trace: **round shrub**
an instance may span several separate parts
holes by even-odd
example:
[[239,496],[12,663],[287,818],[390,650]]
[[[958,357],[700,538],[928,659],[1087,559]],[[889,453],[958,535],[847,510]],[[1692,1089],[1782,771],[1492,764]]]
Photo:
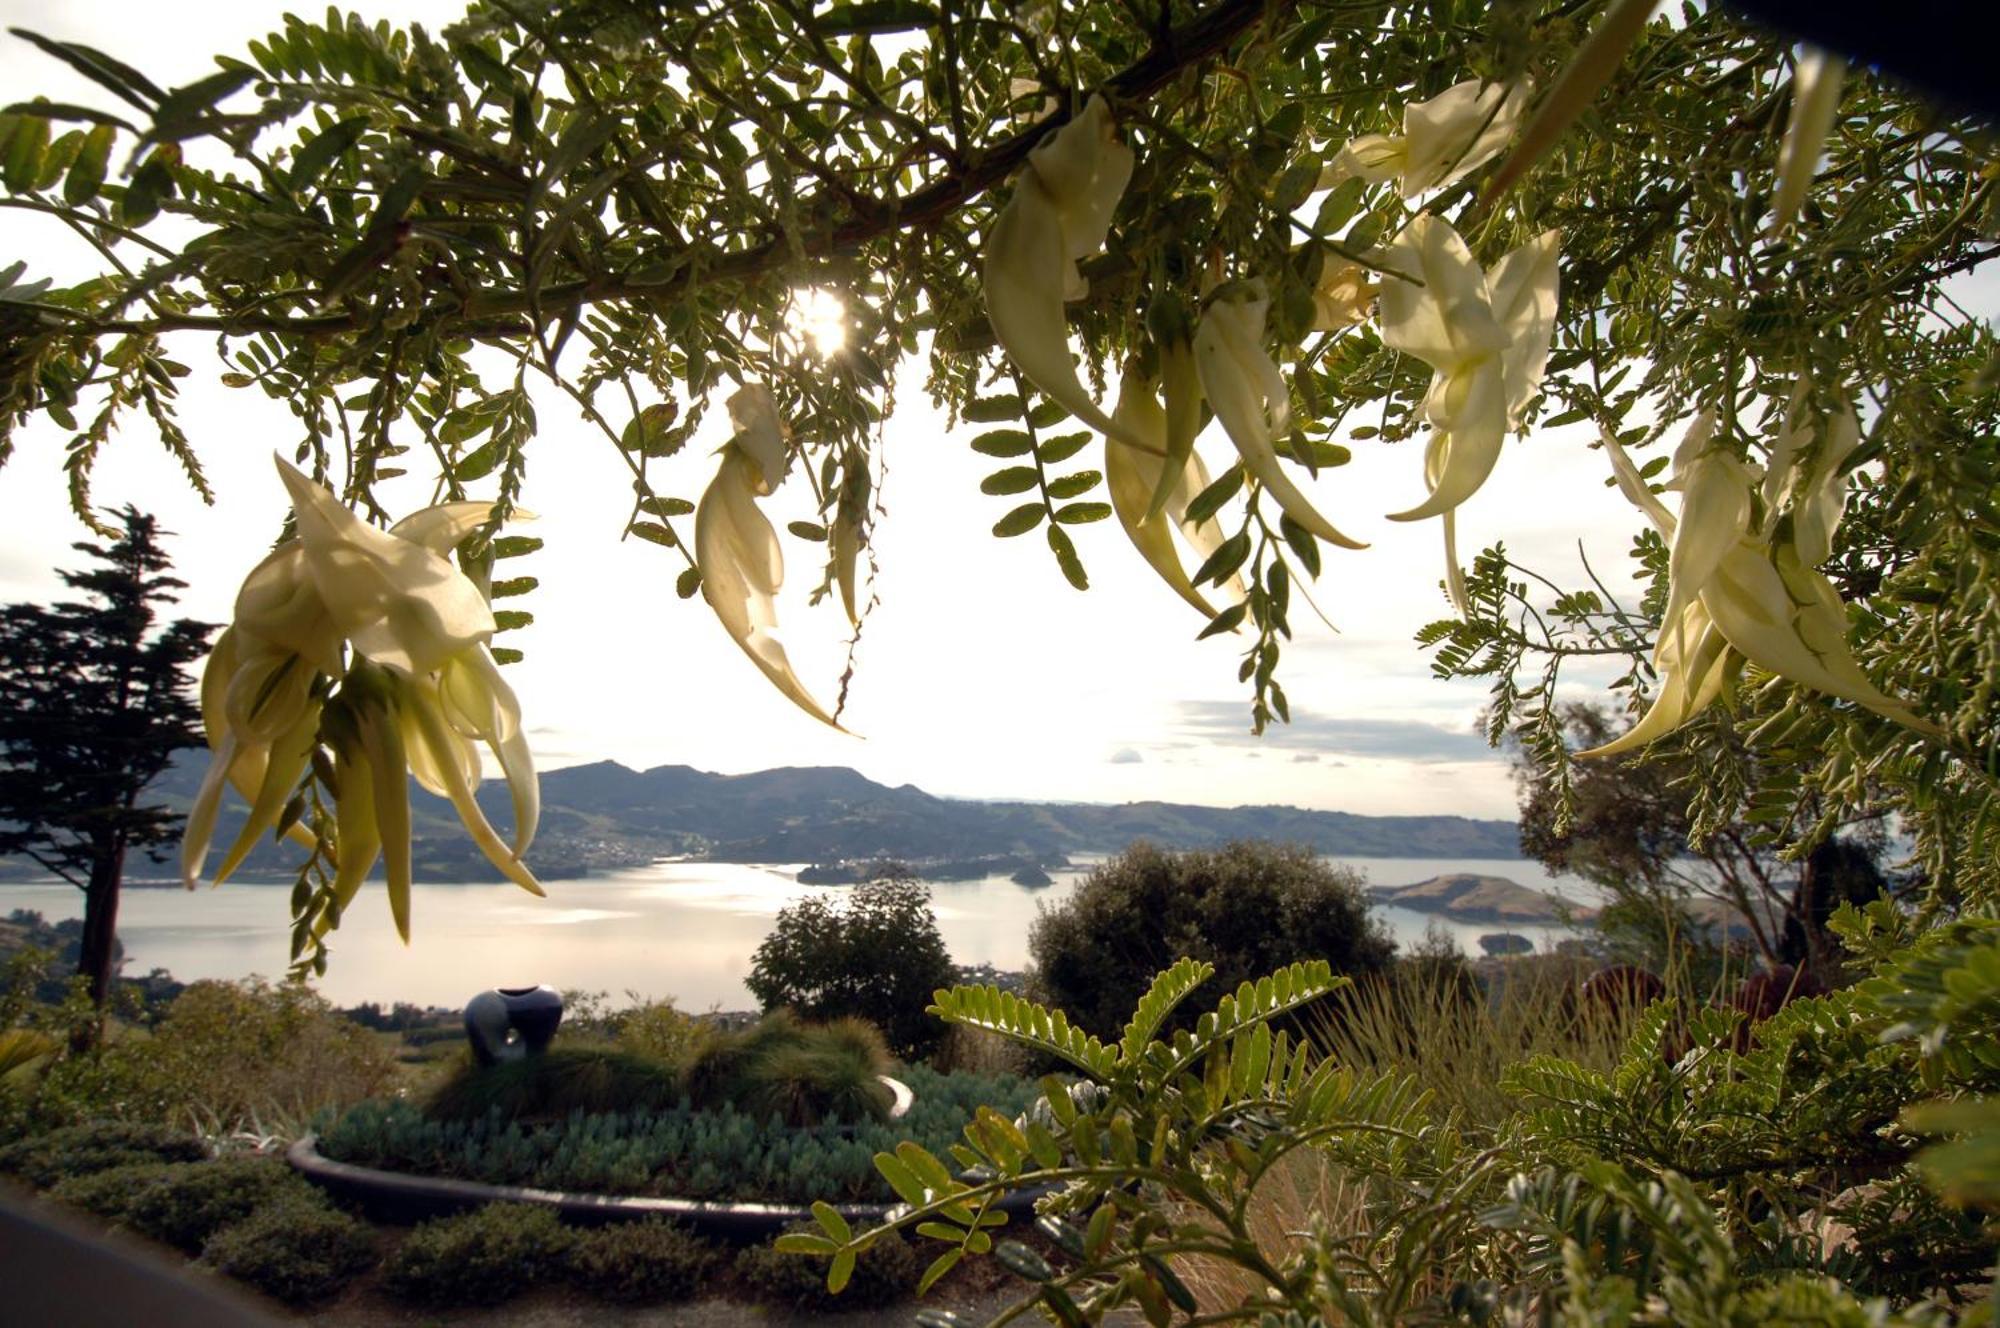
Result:
[[242,1220],[267,1201],[282,1195],[310,1197],[311,1186],[275,1157],[233,1156],[204,1162],[179,1164],[163,1168],[125,1207],[123,1222],[139,1233],[194,1255],[220,1228]]
[[[830,1312],[877,1308],[898,1303],[913,1294],[922,1271],[920,1256],[911,1243],[894,1232],[879,1239],[859,1257],[848,1285],[838,1295],[826,1291],[828,1261],[821,1257],[781,1253],[768,1244],[743,1249],[736,1264],[740,1277],[758,1300],[812,1312]],[[816,1225],[808,1223],[795,1226],[793,1231],[818,1233]]]
[[896,1055],[918,1060],[934,1051],[947,1027],[925,1011],[934,990],[954,984],[957,972],[937,925],[928,888],[899,866],[877,866],[878,879],[826,895],[814,894],[779,912],[772,931],[756,951],[746,985],[767,1012],[787,1007],[810,1019],[860,1017],[880,1028]]
[[1168,1028],[1187,1028],[1224,993],[1297,961],[1324,959],[1336,973],[1358,975],[1385,968],[1395,945],[1380,923],[1370,917],[1359,874],[1324,862],[1306,846],[1244,840],[1217,850],[1166,852],[1140,842],[1097,867],[1064,904],[1045,910],[1031,926],[1032,988],[1036,998],[1065,1011],[1073,1023],[1103,1038],[1116,1038],[1156,974],[1185,956],[1214,964],[1215,976],[1173,1013]]
[[139,1163],[193,1161],[207,1157],[207,1149],[195,1135],[158,1126],[116,1122],[93,1122],[30,1136],[0,1150],[0,1171],[18,1175],[41,1189],[67,1178]]
[[60,1180],[49,1191],[50,1196],[66,1204],[109,1220],[123,1220],[132,1205],[143,1193],[172,1172],[180,1164],[145,1162],[121,1165]]
[[599,1299],[628,1304],[653,1304],[684,1300],[700,1292],[719,1262],[715,1250],[683,1227],[656,1218],[642,1222],[615,1224],[575,1233],[567,1254],[568,1277],[576,1286]]
[[202,1263],[293,1307],[318,1303],[335,1296],[376,1261],[375,1237],[369,1226],[329,1206],[315,1191],[276,1193],[244,1219],[223,1228],[210,1237],[202,1251]]
[[525,1204],[496,1204],[419,1225],[386,1263],[384,1282],[390,1293],[411,1303],[439,1307],[492,1305],[560,1276],[572,1236],[551,1209]]

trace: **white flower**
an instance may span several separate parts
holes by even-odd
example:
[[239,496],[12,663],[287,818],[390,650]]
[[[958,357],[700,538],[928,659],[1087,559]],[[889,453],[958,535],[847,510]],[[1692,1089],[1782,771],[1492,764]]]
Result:
[[1489,273],[1483,272],[1460,236],[1449,224],[1426,213],[1418,215],[1386,250],[1387,262],[1406,276],[1384,278],[1379,299],[1383,343],[1429,363],[1435,374],[1422,408],[1433,429],[1425,454],[1426,501],[1389,519],[1407,522],[1440,515],[1444,520],[1448,585],[1455,606],[1464,614],[1468,607],[1456,550],[1454,509],[1475,494],[1493,470],[1508,430],[1518,427],[1543,378],[1557,310],[1559,235],[1552,229],[1505,255]]
[[1135,165],[1131,151],[1118,141],[1107,105],[1094,95],[1081,113],[1033,149],[1011,197],[987,237],[982,289],[996,339],[1022,373],[1062,406],[1100,432],[1111,433],[1117,428],[1082,386],[1069,351],[1069,331],[1063,305],[1088,293],[1076,264],[1103,246],[1114,210]]
[[[1805,469],[1792,471],[1795,483],[1779,486],[1793,496],[1789,529],[1768,504],[1759,525],[1753,495],[1770,480],[1726,451],[1711,446],[1713,419],[1706,412],[1696,418],[1677,451],[1671,487],[1683,493],[1678,518],[1650,494],[1614,436],[1603,438],[1620,486],[1670,542],[1669,596],[1654,654],[1662,688],[1641,723],[1621,738],[1578,755],[1603,757],[1636,748],[1677,728],[1713,702],[1744,660],[1808,688],[1860,705],[1920,733],[1939,731],[1900,700],[1881,692],[1859,667],[1848,646],[1846,610],[1817,563],[1824,558],[1838,514],[1833,471],[1858,438],[1858,424],[1846,409],[1834,417]],[[1797,438],[1781,436],[1771,449],[1774,470],[1803,449]],[[1800,511],[1808,512],[1807,545],[1798,541]],[[1788,413],[1796,417],[1802,397]]]
[[1344,535],[1314,509],[1285,472],[1275,450],[1275,443],[1290,422],[1288,388],[1262,342],[1269,299],[1257,283],[1239,283],[1217,291],[1199,323],[1192,341],[1201,387],[1249,471],[1272,496],[1287,516],[1318,537],[1341,546],[1358,549],[1367,546]]
[[[521,859],[535,835],[539,814],[538,787],[516,700],[485,646],[495,626],[484,596],[444,555],[492,516],[490,503],[458,502],[426,508],[385,531],[369,526],[281,458],[277,464],[292,501],[299,534],[253,568],[238,595],[235,620],[219,639],[203,675],[202,707],[213,758],[183,835],[182,876],[191,886],[202,871],[225,783],[233,784],[251,804],[250,816],[215,875],[224,880],[279,819],[317,745],[332,748],[336,775],[336,910],[351,898],[380,854],[386,854],[390,899],[399,930],[407,940],[410,879],[408,777],[450,799],[485,854],[503,874],[538,895],[540,887]],[[511,847],[500,839],[472,798],[481,769],[475,739],[492,751],[509,781],[516,832]],[[294,823],[288,833],[310,845],[313,837]]]
[[1791,89],[1792,101],[1790,117],[1779,157],[1773,205],[1772,234],[1780,233],[1791,225],[1815,174],[1823,144],[1835,120],[1846,71],[1846,60],[1817,47],[1808,47],[1799,55]]
[[[775,597],[783,582],[783,555],[776,531],[756,503],[770,472],[765,459],[752,450],[768,448],[768,436],[745,439],[742,433],[723,447],[717,472],[697,505],[695,517],[695,550],[703,596],[733,640],[780,691],[808,714],[839,729],[833,715],[814,698],[797,675],[777,634]],[[744,417],[758,423],[761,414],[746,413]]]
[[[1206,559],[1224,539],[1215,519],[1197,524],[1186,519],[1187,506],[1212,480],[1199,455],[1190,449],[1169,476],[1168,415],[1160,403],[1153,384],[1135,371],[1128,371],[1123,377],[1115,417],[1127,430],[1155,444],[1157,451],[1142,450],[1106,435],[1105,475],[1114,510],[1127,534],[1146,561],[1177,594],[1208,619],[1217,612],[1193,584],[1175,546],[1172,530],[1176,526],[1201,561]],[[1165,494],[1160,515],[1148,514],[1156,492]],[[1237,577],[1227,589],[1240,598],[1243,589]]]
[[1396,178],[1400,194],[1406,199],[1453,184],[1498,154],[1517,130],[1531,90],[1525,81],[1508,86],[1471,80],[1453,86],[1426,102],[1406,104],[1403,110],[1403,132],[1399,135],[1364,135],[1348,142],[1329,166],[1327,184],[1349,175],[1374,183]]

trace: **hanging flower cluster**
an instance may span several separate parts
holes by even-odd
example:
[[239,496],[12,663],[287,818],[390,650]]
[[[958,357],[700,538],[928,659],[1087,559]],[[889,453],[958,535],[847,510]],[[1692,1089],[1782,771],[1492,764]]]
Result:
[[[836,719],[800,681],[777,634],[775,597],[783,582],[783,555],[776,531],[755,500],[774,492],[783,479],[788,461],[788,439],[768,387],[754,383],[737,391],[727,403],[736,434],[722,447],[719,466],[695,512],[695,549],[703,596],[733,640],[781,692],[811,716],[839,729]],[[854,614],[854,557],[860,547],[857,533],[838,534],[836,551],[842,595],[851,618]]]
[[[180,865],[190,888],[203,873],[225,785],[233,785],[250,805],[250,815],[214,875],[218,883],[234,872],[259,839],[287,820],[286,834],[309,847],[316,837],[285,810],[317,748],[330,750],[335,815],[333,907],[315,924],[322,935],[381,859],[398,932],[408,940],[411,873],[409,778],[450,801],[484,854],[509,879],[539,896],[541,888],[523,861],[540,819],[538,786],[516,699],[486,646],[496,625],[483,593],[447,558],[452,549],[493,516],[488,502],[455,502],[423,509],[386,531],[369,525],[280,457],[277,467],[291,498],[298,534],[254,567],[239,592],[233,621],[218,640],[204,673],[200,697],[212,760],[187,822]],[[512,843],[503,842],[475,801],[483,747],[492,753],[508,780],[515,817]]]
[[1862,706],[1915,731],[1934,735],[1938,729],[1869,681],[1848,649],[1846,610],[1820,566],[1830,554],[1848,483],[1841,466],[1859,443],[1859,426],[1851,407],[1843,406],[1815,433],[1802,386],[1774,440],[1766,468],[1743,462],[1715,442],[1713,416],[1697,415],[1676,452],[1669,487],[1682,493],[1678,517],[1653,495],[1615,437],[1603,438],[1619,487],[1670,544],[1668,600],[1653,658],[1662,686],[1647,714],[1625,736],[1579,755],[1608,756],[1635,749],[1675,730],[1713,703],[1746,662],[1806,687]]
[[1500,153],[1518,130],[1531,90],[1525,81],[1508,86],[1472,80],[1455,85],[1429,100],[1404,106],[1402,134],[1358,136],[1344,146],[1329,165],[1321,186],[1329,186],[1351,176],[1372,184],[1394,179],[1405,201],[1455,183]]

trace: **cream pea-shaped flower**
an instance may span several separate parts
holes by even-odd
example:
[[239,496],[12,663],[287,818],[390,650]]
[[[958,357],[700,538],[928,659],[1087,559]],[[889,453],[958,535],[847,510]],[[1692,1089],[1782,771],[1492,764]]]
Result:
[[[783,582],[783,554],[774,526],[757,505],[756,498],[771,491],[771,437],[760,432],[763,413],[759,406],[737,414],[737,402],[747,400],[744,390],[731,399],[732,415],[754,426],[723,445],[718,470],[698,503],[695,516],[695,553],[703,596],[732,639],[781,692],[811,716],[838,729],[840,725],[800,680],[777,633],[775,597]],[[769,422],[777,424],[774,410]]]
[[[1580,756],[1605,756],[1631,750],[1682,725],[1712,703],[1743,660],[1795,683],[1864,707],[1919,733],[1940,732],[1901,700],[1881,692],[1860,668],[1847,643],[1846,610],[1826,576],[1802,556],[1819,548],[1803,549],[1766,505],[1760,522],[1752,495],[1768,478],[1710,443],[1714,420],[1706,413],[1698,416],[1678,450],[1670,488],[1680,488],[1682,499],[1678,517],[1651,495],[1615,437],[1603,438],[1620,486],[1670,542],[1669,597],[1654,655],[1663,683],[1653,705],[1632,732]],[[1824,502],[1830,479],[1815,462],[1808,473],[1816,478],[1807,502]],[[1839,452],[1849,423],[1837,416],[1821,455]],[[1773,447],[1774,461],[1792,446],[1783,442]]]
[[1269,299],[1257,282],[1237,282],[1216,291],[1198,323],[1193,340],[1194,358],[1203,392],[1243,460],[1246,469],[1278,503],[1286,515],[1319,538],[1352,550],[1367,547],[1340,532],[1312,506],[1285,472],[1274,448],[1290,421],[1289,392],[1281,374],[1262,342]]
[[1403,521],[1442,517],[1447,565],[1446,583],[1455,607],[1463,614],[1469,606],[1456,554],[1455,509],[1479,490],[1496,465],[1507,432],[1517,428],[1540,387],[1552,339],[1559,292],[1559,235],[1546,231],[1503,257],[1490,272],[1482,271],[1464,241],[1449,224],[1427,213],[1416,216],[1385,252],[1387,265],[1405,275],[1383,279],[1379,296],[1381,337],[1386,345],[1425,361],[1435,372],[1421,409],[1434,430],[1425,449],[1426,501],[1389,519]]
[[1527,82],[1506,85],[1470,80],[1453,86],[1425,102],[1405,104],[1401,135],[1368,134],[1349,141],[1334,158],[1322,183],[1328,186],[1350,176],[1372,183],[1395,179],[1402,197],[1410,200],[1428,191],[1453,184],[1498,154],[1517,131],[1531,91]]
[[1070,354],[1065,302],[1084,297],[1088,288],[1076,264],[1103,247],[1117,202],[1133,174],[1133,152],[1118,140],[1108,106],[1094,95],[1082,112],[1034,147],[1016,181],[1014,192],[986,238],[982,287],[995,338],[1021,372],[1048,396],[1099,432],[1112,433],[1118,428],[1083,387]]
[[1846,72],[1845,59],[1818,47],[1806,47],[1798,56],[1791,88],[1792,105],[1787,128],[1780,150],[1773,207],[1772,235],[1784,232],[1794,220],[1816,172],[1823,145],[1835,121]]
[[[380,856],[386,856],[391,905],[400,932],[408,939],[410,872],[408,778],[450,799],[487,858],[507,877],[538,895],[542,889],[522,861],[540,818],[538,786],[516,699],[485,647],[495,625],[482,593],[445,555],[492,516],[488,503],[456,502],[423,509],[386,531],[368,525],[280,457],[278,468],[292,499],[298,534],[257,565],[239,591],[235,619],[219,640],[203,674],[202,707],[213,758],[183,834],[182,877],[191,886],[202,872],[225,784],[233,784],[251,804],[250,817],[215,874],[218,882],[233,872],[256,842],[278,822],[314,750],[324,742],[335,754],[336,916]],[[516,826],[511,846],[501,840],[473,799],[481,768],[475,740],[490,749],[509,782]],[[287,832],[310,846],[314,838],[296,824]]]
[[[1188,448],[1177,465],[1168,456],[1169,417],[1156,392],[1154,383],[1130,368],[1122,378],[1115,417],[1123,428],[1156,445],[1157,451],[1136,448],[1111,435],[1106,435],[1105,476],[1115,513],[1134,546],[1168,586],[1206,618],[1213,618],[1217,611],[1195,587],[1175,545],[1173,531],[1176,527],[1201,562],[1211,555],[1224,538],[1215,518],[1199,523],[1187,520],[1187,507],[1212,481],[1198,453]],[[1160,513],[1150,512],[1155,493],[1166,494]],[[1239,598],[1243,592],[1239,576],[1226,588]]]

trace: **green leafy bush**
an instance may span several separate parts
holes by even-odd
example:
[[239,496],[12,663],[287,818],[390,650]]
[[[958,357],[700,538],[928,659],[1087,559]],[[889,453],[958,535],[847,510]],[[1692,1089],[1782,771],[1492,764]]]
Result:
[[100,1121],[60,1128],[28,1136],[0,1150],[0,1171],[18,1175],[37,1187],[46,1188],[65,1178],[139,1163],[195,1161],[207,1157],[207,1149],[195,1135],[158,1125],[111,1121]]
[[184,1122],[194,1116],[225,1132],[249,1125],[295,1134],[320,1109],[337,1109],[383,1089],[395,1073],[393,1053],[368,1030],[340,1015],[327,1001],[301,983],[272,984],[252,979],[237,983],[202,981],[188,986],[153,1030],[129,1028],[95,1052],[60,1059],[44,1073],[37,1101],[38,1115],[53,1122],[108,1117],[144,1122]]
[[654,1304],[688,1299],[702,1289],[720,1261],[715,1250],[684,1227],[656,1219],[639,1222],[612,1224],[576,1233],[566,1255],[569,1280],[579,1288],[600,1299],[629,1304]]
[[[1395,947],[1380,923],[1370,917],[1360,877],[1350,869],[1325,863],[1306,847],[1244,840],[1217,850],[1164,851],[1140,842],[1095,868],[1063,904],[1045,910],[1030,928],[1031,982],[1037,998],[1062,1009],[1079,1025],[1102,1037],[1114,1035],[1157,972],[1186,957],[1213,966],[1217,990],[1227,990],[1296,961],[1326,960],[1336,973],[1359,974],[1384,969]],[[1193,1014],[1183,1014],[1170,1027],[1191,1027]]]
[[672,1000],[659,1000],[638,1005],[621,1013],[615,1019],[615,1035],[618,1045],[626,1050],[674,1065],[686,1065],[701,1048],[717,1034],[716,1026],[710,1021],[678,1009]]
[[199,1252],[210,1236],[223,1227],[241,1220],[265,1203],[283,1197],[310,1196],[311,1186],[276,1158],[237,1156],[164,1167],[125,1204],[122,1220],[135,1231],[192,1254]]
[[573,1235],[548,1208],[518,1204],[494,1204],[454,1216],[429,1221],[417,1226],[384,1265],[384,1285],[395,1297],[417,1304],[436,1307],[493,1305],[560,1276]]
[[[829,1291],[820,1265],[779,1251],[772,1244],[747,1247],[736,1260],[736,1271],[757,1300],[810,1312],[830,1312],[876,1308],[895,1304],[915,1294],[922,1269],[917,1249],[901,1236],[891,1232],[860,1252],[847,1285],[837,1294]],[[801,1232],[815,1229],[808,1225],[793,1229]]]
[[288,1305],[304,1306],[330,1299],[375,1264],[377,1257],[375,1234],[363,1223],[329,1206],[316,1192],[288,1191],[271,1196],[247,1217],[219,1230],[206,1242],[201,1262]]
[[124,1164],[59,1180],[48,1192],[51,1197],[102,1218],[115,1221],[122,1219],[140,1196],[176,1168],[187,1164],[156,1161]]
[[951,985],[957,974],[931,908],[929,890],[898,865],[883,864],[876,880],[838,889],[833,896],[813,894],[778,913],[773,930],[755,952],[746,984],[767,1012],[787,1007],[812,1020],[858,1017],[878,1027],[896,1055],[908,1061],[930,1055],[946,1031],[925,1009],[932,991]]
[[408,1101],[378,1099],[349,1110],[323,1131],[318,1145],[327,1156],[360,1165],[485,1182],[601,1192],[801,1202],[824,1196],[859,1201],[889,1201],[895,1196],[874,1171],[873,1154],[913,1139],[938,1152],[951,1147],[981,1105],[1016,1114],[1037,1096],[1033,1082],[1009,1076],[941,1074],[914,1065],[903,1074],[916,1099],[901,1120],[786,1130],[733,1110],[700,1113],[684,1105],[658,1112],[578,1114],[550,1124],[510,1121],[496,1114],[470,1121],[433,1121]]

